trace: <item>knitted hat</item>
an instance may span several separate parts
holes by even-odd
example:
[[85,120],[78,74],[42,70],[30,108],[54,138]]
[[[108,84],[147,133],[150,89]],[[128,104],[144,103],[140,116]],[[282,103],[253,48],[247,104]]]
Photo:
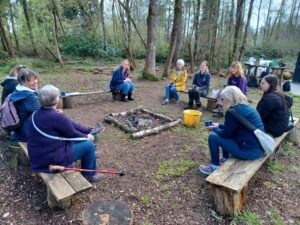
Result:
[[184,66],[185,64],[183,59],[179,59],[178,61],[177,59],[177,64],[180,64]]

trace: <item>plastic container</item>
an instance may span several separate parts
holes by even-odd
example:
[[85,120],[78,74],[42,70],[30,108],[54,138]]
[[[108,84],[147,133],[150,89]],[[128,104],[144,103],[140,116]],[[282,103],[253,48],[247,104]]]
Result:
[[184,125],[188,127],[196,127],[199,123],[201,118],[202,112],[195,110],[184,110],[183,113],[183,117]]
[[91,133],[94,137],[94,141],[97,141],[99,139],[99,135],[98,132],[91,132]]

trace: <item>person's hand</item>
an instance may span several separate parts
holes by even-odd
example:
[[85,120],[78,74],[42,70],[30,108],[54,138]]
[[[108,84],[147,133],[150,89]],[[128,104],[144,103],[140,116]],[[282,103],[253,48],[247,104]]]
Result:
[[130,78],[126,78],[125,81],[126,82],[131,82],[131,79]]
[[214,123],[210,126],[206,127],[207,131],[211,132],[213,129],[214,128],[218,127],[219,124],[218,123]]
[[61,109],[56,109],[56,112],[59,113],[63,113],[63,110]]
[[92,134],[88,134],[87,137],[90,141],[94,141],[94,136]]

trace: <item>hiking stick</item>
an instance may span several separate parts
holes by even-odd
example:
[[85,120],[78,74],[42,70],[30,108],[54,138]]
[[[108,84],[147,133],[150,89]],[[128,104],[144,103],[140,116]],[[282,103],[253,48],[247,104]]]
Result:
[[70,170],[72,171],[89,172],[93,172],[107,174],[118,174],[119,176],[123,176],[127,174],[127,172],[123,170],[119,172],[115,171],[111,171],[95,170],[86,169],[74,168],[70,168],[57,165],[49,165],[49,170],[52,171],[56,170],[59,171],[66,171]]

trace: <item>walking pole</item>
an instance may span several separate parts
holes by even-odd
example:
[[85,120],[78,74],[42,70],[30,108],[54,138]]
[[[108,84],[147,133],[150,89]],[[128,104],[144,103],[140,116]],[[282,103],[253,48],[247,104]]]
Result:
[[107,174],[118,174],[119,176],[123,176],[127,174],[129,172],[127,172],[123,170],[119,172],[115,171],[111,171],[97,170],[84,169],[76,168],[70,168],[62,166],[56,165],[49,165],[49,170],[52,171],[56,170],[57,171],[66,171],[70,170],[72,171],[89,172],[93,172]]

